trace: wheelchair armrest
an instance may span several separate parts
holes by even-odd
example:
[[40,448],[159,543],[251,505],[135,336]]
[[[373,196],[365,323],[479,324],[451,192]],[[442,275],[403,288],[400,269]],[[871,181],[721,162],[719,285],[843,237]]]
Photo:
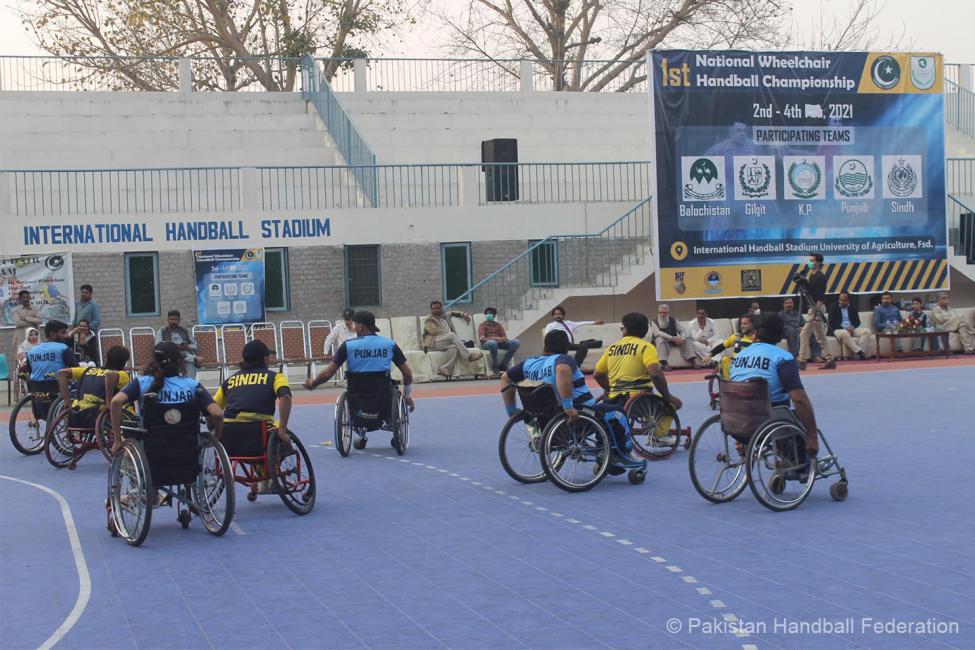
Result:
[[123,438],[133,438],[139,440],[145,435],[147,431],[141,427],[137,427],[121,426],[121,433]]

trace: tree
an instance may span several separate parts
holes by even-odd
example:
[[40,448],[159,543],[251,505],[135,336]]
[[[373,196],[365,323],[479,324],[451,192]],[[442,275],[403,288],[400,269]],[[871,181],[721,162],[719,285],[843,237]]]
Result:
[[879,26],[876,21],[886,10],[886,2],[879,0],[863,0],[835,2],[828,0],[820,0],[816,11],[810,11],[809,16],[797,21],[797,42],[802,49],[833,51],[882,49],[888,51],[897,50],[903,47],[911,47],[913,41],[904,42],[904,29],[898,34],[890,34],[887,41],[881,44]]
[[367,56],[366,44],[385,33],[412,22],[408,0],[168,0],[28,0],[21,16],[40,47],[80,68],[80,78],[95,77],[108,89],[173,90],[178,84],[176,57],[201,57],[192,63],[195,88],[236,90],[256,82],[268,90],[294,90],[300,57],[317,53],[331,59],[324,70],[330,80],[343,59]]

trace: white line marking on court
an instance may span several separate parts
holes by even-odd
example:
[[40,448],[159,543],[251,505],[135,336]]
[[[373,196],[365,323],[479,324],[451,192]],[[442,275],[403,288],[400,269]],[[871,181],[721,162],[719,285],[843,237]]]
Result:
[[460,480],[465,481],[470,481],[471,479],[467,477],[460,477]]
[[536,510],[541,511],[547,511],[547,508],[546,508],[542,506],[538,506],[537,505]]
[[697,579],[691,576],[684,576],[682,579],[687,583],[692,584],[696,583],[699,581]]
[[533,505],[533,502],[526,500],[522,500],[522,503],[525,505],[529,506]]
[[61,641],[76,623],[86,608],[90,598],[91,588],[91,581],[87,565],[70,508],[67,502],[61,494],[43,485],[4,475],[0,475],[4,479],[32,487],[42,491],[55,499],[60,507],[70,544],[79,580],[79,591],[74,605],[67,617],[43,644],[39,646],[39,650],[48,650]]
[[589,530],[596,530],[596,527],[591,525],[585,524],[587,525],[583,525],[583,528]]
[[647,549],[643,547],[636,547],[634,550],[641,554],[647,554],[651,552]]
[[481,483],[477,481],[472,481],[472,485],[479,486],[481,485]]
[[696,588],[696,590],[699,594],[704,595],[711,595],[712,593],[708,588],[704,587],[698,587],[700,588]]
[[495,494],[501,495],[505,495],[507,493],[501,490],[495,490]]
[[710,605],[715,608],[726,608],[725,602],[724,604],[723,601],[715,599],[710,601]]
[[742,650],[758,650],[757,646],[753,644],[746,644],[742,646]]
[[430,469],[437,469],[437,467],[435,466],[429,465],[425,465],[425,468]]
[[678,566],[674,565],[670,565],[665,568],[674,573],[681,573],[684,571]]
[[624,545],[628,546],[633,544],[634,543],[626,539],[617,539],[616,541],[621,544]]
[[449,476],[454,477],[459,477],[459,474],[455,473],[449,473]]
[[572,524],[577,524],[581,521],[573,518],[569,518],[565,521],[567,521]]
[[399,462],[405,463],[409,463],[411,462],[405,459],[400,459]]
[[658,563],[662,563],[666,562],[665,558],[659,556],[655,556],[651,558],[652,560]]
[[600,531],[600,535],[607,538],[611,538],[615,537],[615,534],[606,531],[602,531],[601,533]]
[[520,497],[515,495],[511,495],[511,496],[507,497],[512,500],[520,500]]
[[242,536],[246,534],[244,530],[235,522],[232,521],[229,526],[230,529],[234,531],[235,534]]
[[421,466],[424,464],[422,463],[413,461],[415,462],[411,463],[414,465]]
[[554,517],[563,517],[563,515],[562,513],[554,512],[550,512],[549,514]]
[[441,468],[441,469],[436,470],[441,473],[447,473],[447,470]]

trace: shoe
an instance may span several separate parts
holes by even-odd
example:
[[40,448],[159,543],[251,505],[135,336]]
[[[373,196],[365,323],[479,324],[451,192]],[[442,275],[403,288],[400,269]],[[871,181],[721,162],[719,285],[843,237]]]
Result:
[[611,465],[620,465],[618,466],[639,464],[644,461],[641,459],[634,458],[628,453],[624,454],[615,450],[611,452],[610,459]]
[[662,370],[666,371],[670,371],[671,369],[668,362],[666,361],[661,361],[660,363]]
[[468,357],[468,361],[472,362],[481,359],[483,355],[482,352],[478,351],[473,351]]
[[269,480],[264,480],[259,483],[257,493],[260,494],[270,494],[274,493],[273,483]]
[[652,435],[652,442],[658,445],[667,447],[672,446],[677,442],[677,437],[673,435],[668,435],[662,436]]
[[441,376],[449,379],[451,377],[451,373],[445,368],[441,367],[443,368],[438,369],[437,374]]
[[856,353],[856,355],[858,360],[865,360],[865,356],[863,352],[861,351],[860,351]]
[[823,365],[819,367],[820,370],[824,370],[835,369],[837,365],[835,357],[826,362]]
[[807,367],[807,361],[803,360],[798,360],[797,363],[799,370],[805,370]]
[[701,366],[699,361],[696,357],[691,360],[691,365],[692,369],[700,369]]

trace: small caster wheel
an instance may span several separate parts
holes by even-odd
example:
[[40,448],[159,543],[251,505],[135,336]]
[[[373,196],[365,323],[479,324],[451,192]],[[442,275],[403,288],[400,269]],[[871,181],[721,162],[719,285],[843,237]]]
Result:
[[844,481],[840,481],[831,485],[829,490],[831,498],[835,501],[840,502],[845,501],[848,495],[848,484]]
[[779,475],[774,475],[769,479],[768,488],[771,493],[775,495],[780,495],[784,492],[785,486],[785,478]]
[[183,529],[187,529],[189,527],[191,519],[191,513],[187,510],[181,510],[178,515],[178,520],[180,524]]
[[362,450],[366,447],[367,441],[365,437],[359,437],[353,441],[353,447],[358,450]]
[[634,485],[639,485],[645,482],[646,475],[646,471],[642,470],[637,470],[636,469],[628,471],[627,477],[630,483]]
[[249,491],[246,497],[249,502],[253,502],[257,500],[257,493],[253,491]]
[[68,466],[68,469],[73,471],[74,470],[75,470],[77,466],[75,462],[71,462]]

